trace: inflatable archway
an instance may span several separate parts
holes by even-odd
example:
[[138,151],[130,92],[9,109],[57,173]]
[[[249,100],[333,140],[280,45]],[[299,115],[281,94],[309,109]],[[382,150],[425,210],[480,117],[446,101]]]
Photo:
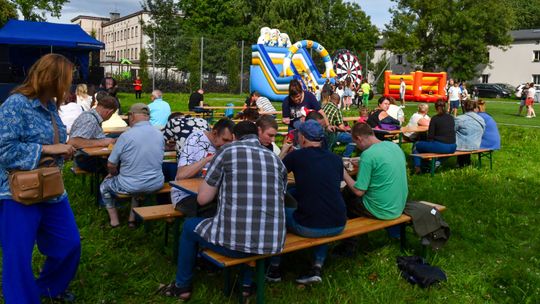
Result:
[[325,71],[323,77],[330,78],[336,77],[336,74],[333,68],[333,64],[328,52],[324,47],[317,42],[310,40],[304,40],[294,43],[290,48],[289,46],[288,52],[283,60],[283,67],[281,76],[293,76],[294,74],[290,67],[291,67],[291,62],[294,55],[299,49],[304,48],[310,48],[315,50],[323,59],[325,66]]

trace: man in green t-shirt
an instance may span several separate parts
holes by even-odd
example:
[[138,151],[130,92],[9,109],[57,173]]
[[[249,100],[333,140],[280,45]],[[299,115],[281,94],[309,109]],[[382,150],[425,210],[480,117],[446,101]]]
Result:
[[[357,123],[352,130],[352,137],[358,148],[362,151],[359,164],[359,170],[356,182],[346,173],[344,177],[347,187],[343,192],[344,198],[347,205],[348,217],[352,218],[364,216],[385,220],[397,219],[402,213],[407,199],[408,190],[405,155],[399,146],[389,141],[381,141],[376,138],[370,126],[363,123]],[[350,254],[354,249],[355,240],[351,240],[344,244]]]
[[371,87],[367,81],[367,79],[364,79],[362,84],[360,88],[361,88],[362,94],[362,103],[364,107],[368,107],[369,95],[370,95]]

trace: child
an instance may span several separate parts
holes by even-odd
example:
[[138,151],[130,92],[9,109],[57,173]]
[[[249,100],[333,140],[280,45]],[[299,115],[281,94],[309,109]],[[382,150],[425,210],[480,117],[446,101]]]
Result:
[[347,78],[344,89],[343,96],[343,102],[345,111],[347,111],[349,110],[352,103],[352,84],[349,78]]
[[367,118],[368,120],[369,114],[368,109],[366,107],[362,107],[359,112],[360,116],[360,118],[358,120],[359,123],[367,123]]

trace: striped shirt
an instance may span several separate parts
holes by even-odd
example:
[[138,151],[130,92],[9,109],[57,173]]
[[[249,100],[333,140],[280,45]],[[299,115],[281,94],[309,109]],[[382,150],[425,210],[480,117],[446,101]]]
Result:
[[195,230],[202,238],[213,244],[233,250],[255,254],[270,254],[277,253],[282,250],[286,234],[284,208],[284,194],[286,190],[287,176],[287,171],[281,160],[272,152],[261,145],[255,135],[247,135],[240,140],[224,146],[215,155],[205,178],[206,182],[211,186],[219,188],[218,194],[219,202],[217,213],[213,218],[206,219],[199,224]]
[[268,98],[260,96],[257,100],[256,103],[257,106],[260,111],[265,112],[275,112],[276,110]]
[[91,109],[91,110],[83,112],[73,123],[71,127],[70,133],[70,137],[74,138],[77,137],[87,139],[101,139],[106,137],[101,126],[101,124],[103,121],[102,117],[99,115],[95,109]]
[[331,126],[338,126],[342,124],[343,124],[343,119],[341,111],[338,109],[336,105],[331,102],[329,102],[324,105],[323,110],[325,113],[328,119],[330,127]]

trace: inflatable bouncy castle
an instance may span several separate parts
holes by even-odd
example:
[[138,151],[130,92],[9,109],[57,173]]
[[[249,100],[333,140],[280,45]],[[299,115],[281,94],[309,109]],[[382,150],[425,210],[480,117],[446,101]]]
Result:
[[[303,84],[305,89],[315,88],[317,85],[320,89],[329,78],[333,83],[336,76],[333,68],[332,61],[326,49],[317,42],[309,40],[304,40],[291,44],[288,35],[280,32],[276,29],[262,28],[260,36],[256,45],[252,45],[252,61],[250,71],[250,92],[257,91],[262,95],[274,101],[282,101],[288,94],[288,87],[291,80],[296,79],[300,80]],[[315,51],[323,60],[325,66],[325,70],[323,74],[319,72],[311,57],[308,49]]]
[[388,97],[392,97],[396,99],[400,99],[400,79],[403,78],[406,85],[405,100],[409,101],[428,102],[436,102],[438,99],[447,100],[445,89],[447,77],[445,72],[436,73],[417,71],[409,74],[399,75],[394,74],[390,71],[385,71],[385,83],[384,96]]

